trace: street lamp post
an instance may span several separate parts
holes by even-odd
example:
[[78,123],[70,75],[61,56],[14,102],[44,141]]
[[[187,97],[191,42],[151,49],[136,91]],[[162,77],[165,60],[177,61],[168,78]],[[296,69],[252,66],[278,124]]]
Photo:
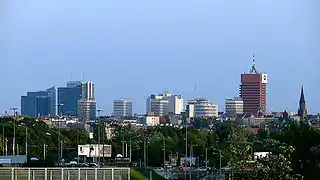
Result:
[[146,138],[144,138],[144,168],[146,171]]
[[28,130],[27,125],[25,131],[26,136],[25,149],[25,154],[27,158],[28,156]]
[[101,131],[100,124],[100,117],[99,119],[100,115],[100,111],[101,112],[103,111],[100,109],[95,110],[97,111],[98,118],[97,119],[99,118],[98,123],[98,129],[97,127],[98,133],[98,162],[100,163],[101,162],[100,159],[100,152],[99,154],[100,150],[100,135],[101,137],[100,132]]
[[15,128],[16,124],[16,115],[18,108],[10,108],[10,110],[12,110],[14,114],[13,113],[14,117],[14,130],[13,145],[13,156],[15,156],[15,150],[16,136],[16,126]]
[[56,104],[58,111],[58,117],[59,115],[58,124],[58,146],[57,150],[58,156],[58,160],[60,163],[62,156],[62,144],[60,134],[61,134],[60,129],[60,120],[62,117],[62,111],[61,107],[65,104],[57,103],[59,104]]
[[208,158],[207,154],[208,148],[206,146],[205,151],[205,159],[206,163],[205,161],[206,167],[207,170],[208,166]]
[[185,172],[184,170],[185,174],[185,179],[187,179],[187,171],[186,173],[187,163],[188,150],[187,135],[187,121],[185,121]]
[[43,160],[45,163],[46,159],[46,147],[49,145],[44,144],[43,149]]
[[129,144],[129,148],[130,150],[129,155],[130,161],[131,163],[132,157],[132,138],[130,136]]
[[[2,141],[3,148],[5,145],[5,141],[4,128],[4,124],[2,124],[2,131],[3,143]],[[5,156],[5,149],[4,147],[3,150],[3,156]]]
[[221,177],[221,173],[222,159],[222,151],[218,149],[214,149],[216,148],[213,149],[219,152],[219,154],[218,154],[220,158],[219,159],[219,179]]
[[[191,171],[192,164],[193,154],[193,147],[198,146],[196,145],[190,144],[190,153],[189,151],[190,157],[190,164],[189,165]],[[190,179],[192,178],[192,175],[190,170],[189,175]]]
[[9,139],[5,138],[5,156],[8,156],[8,140]]
[[205,162],[206,166],[206,170],[208,167],[208,150],[213,149],[215,148],[213,147],[208,147],[210,148],[206,147],[205,150],[205,158],[206,164]]
[[164,140],[164,147],[163,152],[164,150],[163,154],[164,152],[164,162],[163,166],[165,169],[166,164],[165,161],[166,163],[165,159],[166,155],[166,147],[165,138]]

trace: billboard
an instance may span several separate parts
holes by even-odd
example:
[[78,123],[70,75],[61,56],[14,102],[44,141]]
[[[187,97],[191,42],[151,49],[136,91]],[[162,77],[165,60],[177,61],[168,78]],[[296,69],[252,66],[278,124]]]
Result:
[[78,145],[78,154],[79,156],[94,157],[111,157],[112,151],[111,145],[101,144],[87,144],[85,145]]
[[169,157],[169,161],[172,166],[177,166],[177,162],[179,157],[178,154],[170,154]]
[[196,163],[196,158],[194,157],[186,157],[188,158],[184,157],[181,157],[180,160],[180,165],[182,165],[189,164],[189,166],[191,162],[191,165],[195,165]]

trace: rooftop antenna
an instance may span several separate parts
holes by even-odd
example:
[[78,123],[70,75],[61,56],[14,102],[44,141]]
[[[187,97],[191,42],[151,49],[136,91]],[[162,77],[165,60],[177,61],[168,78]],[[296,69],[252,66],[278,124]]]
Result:
[[82,73],[82,80],[84,83],[85,79],[85,75],[83,71]]
[[253,54],[252,58],[253,56],[253,63],[252,67],[250,71],[251,74],[258,74],[258,71],[255,65],[256,65],[255,62],[255,54]]
[[194,93],[194,98],[198,97],[197,96],[196,92],[197,90],[197,84],[194,84],[193,95]]
[[70,72],[70,78],[69,76],[71,82],[72,80],[72,72]]

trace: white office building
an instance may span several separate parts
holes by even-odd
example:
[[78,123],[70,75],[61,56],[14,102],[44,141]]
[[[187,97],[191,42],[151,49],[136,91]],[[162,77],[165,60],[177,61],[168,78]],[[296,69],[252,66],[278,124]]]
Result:
[[117,117],[132,117],[132,101],[130,100],[126,100],[121,98],[120,100],[114,100],[113,105],[113,115]]
[[191,117],[200,117],[204,118],[211,117],[218,117],[218,105],[212,103],[206,99],[193,99],[195,100],[190,100],[189,99],[187,108],[188,110],[188,116]]
[[158,116],[153,115],[149,114],[151,115],[147,115],[145,121],[145,125],[148,126],[156,126],[160,124],[160,117]]
[[174,95],[170,93],[167,91],[166,91],[161,94],[157,95],[152,95],[147,98],[147,114],[149,113],[153,113],[157,116],[165,116],[169,114],[170,113],[177,115],[181,114],[181,113],[183,110],[183,100],[181,96],[182,95]]
[[236,97],[232,99],[226,99],[225,106],[225,112],[227,116],[231,117],[235,117],[240,114],[243,114],[243,101],[240,97]]
[[88,81],[89,82],[82,82],[82,99],[92,100],[95,99],[94,90],[94,85],[93,83]]

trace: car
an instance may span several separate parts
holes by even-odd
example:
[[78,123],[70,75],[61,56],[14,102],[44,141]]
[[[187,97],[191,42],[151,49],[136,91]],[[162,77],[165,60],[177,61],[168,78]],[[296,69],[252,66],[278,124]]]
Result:
[[207,171],[209,169],[205,167],[200,167],[195,170],[200,171]]
[[164,168],[160,167],[155,169],[154,170],[154,171],[159,172],[163,172],[164,170]]
[[69,164],[72,165],[76,165],[79,164],[75,161],[70,161]]

